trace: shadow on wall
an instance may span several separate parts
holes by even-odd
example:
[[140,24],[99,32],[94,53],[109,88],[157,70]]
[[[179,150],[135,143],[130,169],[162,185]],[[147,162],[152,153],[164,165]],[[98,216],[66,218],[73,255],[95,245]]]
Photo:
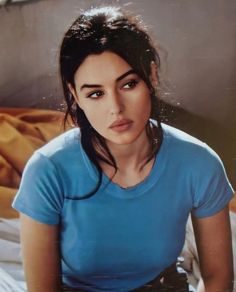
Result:
[[40,1],[38,0],[0,0],[0,6],[13,5],[21,4],[21,5],[25,2]]
[[214,150],[215,150],[222,160],[226,169],[227,174],[232,185],[235,190],[236,188],[236,137],[235,128],[234,124],[229,127],[225,126],[221,123],[218,123],[207,118],[199,116],[189,112],[182,108],[173,106],[169,104],[162,101],[161,104],[161,114],[163,122],[167,124],[171,125],[184,131],[192,135],[206,143]]

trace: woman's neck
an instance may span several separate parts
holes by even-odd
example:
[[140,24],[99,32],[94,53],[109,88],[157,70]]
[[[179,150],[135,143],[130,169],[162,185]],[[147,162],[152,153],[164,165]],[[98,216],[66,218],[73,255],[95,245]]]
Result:
[[147,163],[148,158],[150,153],[150,145],[148,140],[138,141],[134,143],[127,145],[113,145],[113,147],[108,146],[111,153],[115,159],[118,168],[117,171],[112,166],[102,162],[101,165],[103,172],[115,183],[124,188],[131,187],[136,185],[145,179],[149,174],[152,168],[154,162],[154,158]]
[[133,143],[122,145],[112,143],[108,141],[107,144],[108,147],[117,164],[119,171],[124,171],[133,169],[136,170],[140,170],[147,160],[151,151],[151,148],[150,143],[146,134],[145,130]]

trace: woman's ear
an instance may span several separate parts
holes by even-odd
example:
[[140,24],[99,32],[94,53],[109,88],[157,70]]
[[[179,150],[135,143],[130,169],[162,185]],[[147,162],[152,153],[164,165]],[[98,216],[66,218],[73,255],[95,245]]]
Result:
[[75,89],[71,84],[72,83],[67,83],[68,88],[70,92],[73,96],[74,97],[74,101],[80,106],[79,101],[79,99]]
[[151,67],[151,69],[150,80],[153,87],[153,88],[157,88],[159,81],[158,83],[157,67],[156,63],[153,60],[150,65]]
[[67,83],[68,88],[70,92],[73,96],[75,100],[77,100],[77,96],[76,91],[72,85],[70,84],[72,83]]

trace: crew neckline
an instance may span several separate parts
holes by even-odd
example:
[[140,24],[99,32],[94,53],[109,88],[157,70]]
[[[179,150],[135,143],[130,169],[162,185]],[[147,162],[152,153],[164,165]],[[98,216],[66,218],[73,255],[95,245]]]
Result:
[[[135,185],[126,188],[122,187],[116,183],[109,179],[109,178],[104,172],[102,175],[102,180],[100,190],[99,192],[106,193],[107,195],[123,199],[129,199],[140,196],[148,192],[151,187],[158,182],[164,170],[166,163],[166,159],[168,155],[168,145],[169,139],[168,134],[165,129],[165,127],[162,123],[163,131],[163,140],[160,148],[155,158],[152,168],[147,176],[140,182]],[[98,177],[96,168],[90,160],[81,145],[81,150],[83,154],[84,161],[88,170],[90,176],[93,180],[97,182]]]

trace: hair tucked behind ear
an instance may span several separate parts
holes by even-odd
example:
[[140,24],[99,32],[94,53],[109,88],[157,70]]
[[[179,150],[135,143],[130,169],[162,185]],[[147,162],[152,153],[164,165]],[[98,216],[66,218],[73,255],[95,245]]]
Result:
[[65,99],[67,106],[65,117],[65,123],[69,115],[76,126],[80,127],[81,131],[81,140],[82,146],[88,156],[97,168],[99,175],[98,183],[92,192],[81,198],[87,198],[93,195],[97,191],[101,184],[102,172],[99,162],[100,160],[113,166],[116,172],[118,168],[115,160],[106,144],[105,139],[97,132],[93,129],[81,108],[76,104],[73,96],[68,88],[68,84],[75,88],[74,77],[76,71],[89,54],[101,54],[102,52],[109,51],[118,55],[126,61],[144,81],[149,88],[152,108],[150,118],[156,121],[156,125],[149,123],[146,126],[147,133],[151,146],[151,151],[147,159],[147,163],[157,153],[162,142],[163,135],[160,120],[158,98],[155,93],[155,89],[150,81],[151,69],[151,62],[155,62],[157,70],[157,79],[160,66],[160,58],[147,32],[145,27],[139,17],[130,16],[117,7],[108,6],[108,7],[93,8],[82,13],[69,29],[65,35],[61,46],[60,57],[60,66],[61,76]]

